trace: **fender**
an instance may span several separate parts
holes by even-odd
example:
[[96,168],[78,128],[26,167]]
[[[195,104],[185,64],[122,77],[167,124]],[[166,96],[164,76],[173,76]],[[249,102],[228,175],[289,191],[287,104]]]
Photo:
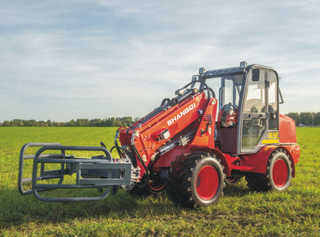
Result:
[[222,152],[217,149],[213,148],[204,147],[196,146],[193,145],[193,147],[192,145],[188,151],[189,152],[201,151],[211,153],[209,154],[213,154],[219,159],[220,159],[221,164],[224,166],[223,172],[224,172],[226,176],[231,176],[231,172],[229,164],[230,162],[229,160],[229,163],[227,159]]
[[289,157],[289,158],[291,162],[291,167],[293,171],[291,176],[295,177],[295,165],[298,161],[296,160],[291,152],[293,150],[296,154],[294,155],[299,157],[300,149],[296,149],[296,145],[290,146],[280,146],[268,145],[263,147],[255,154],[253,154],[243,155],[241,161],[241,166],[246,166],[250,167],[255,166],[256,168],[247,172],[261,173],[264,174],[266,173],[267,165],[269,159],[271,155],[274,151],[276,149],[280,149],[284,150]]

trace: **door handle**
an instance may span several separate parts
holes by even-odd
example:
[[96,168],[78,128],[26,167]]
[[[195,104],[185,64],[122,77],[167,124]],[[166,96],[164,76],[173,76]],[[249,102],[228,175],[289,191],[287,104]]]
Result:
[[266,113],[244,113],[243,120],[250,120],[254,118],[264,119],[268,119],[266,118],[268,117]]

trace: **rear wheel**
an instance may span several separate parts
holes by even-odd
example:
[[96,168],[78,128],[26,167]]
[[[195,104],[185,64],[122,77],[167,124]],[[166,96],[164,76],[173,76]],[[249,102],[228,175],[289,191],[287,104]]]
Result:
[[286,154],[280,149],[272,153],[268,161],[266,173],[264,174],[256,174],[252,173],[245,176],[248,183],[249,188],[254,191],[266,191],[270,190],[283,191],[287,189],[290,185],[292,177],[292,173],[291,162]]
[[194,208],[198,206],[202,206],[205,207],[218,201],[219,197],[223,195],[223,188],[225,185],[224,180],[225,176],[223,172],[223,168],[219,161],[213,156],[207,153],[199,152],[184,156],[180,156],[172,165],[169,174],[168,185],[167,192],[171,201],[176,205],[181,205],[184,207]]

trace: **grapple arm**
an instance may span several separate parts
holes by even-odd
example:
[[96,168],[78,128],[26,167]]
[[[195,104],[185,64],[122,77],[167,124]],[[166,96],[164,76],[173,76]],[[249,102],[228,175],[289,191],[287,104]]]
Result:
[[[74,146],[63,146],[59,144],[37,143],[28,143],[21,148],[19,163],[19,169],[18,188],[21,194],[29,194],[33,193],[36,198],[42,201],[49,202],[65,202],[88,201],[94,201],[103,199],[111,193],[116,193],[120,186],[126,190],[130,190],[139,176],[139,168],[133,168],[131,161],[127,158],[123,159],[113,159],[110,153],[106,148],[100,147]],[[107,188],[105,192],[100,197],[73,197],[51,198],[41,196],[38,192],[60,189],[83,189],[85,188],[94,188],[100,190]],[[69,155],[65,155],[67,151],[99,151],[104,152],[105,156],[94,156],[90,159],[86,158],[80,158]],[[23,167],[25,159],[33,159],[33,165],[32,178],[23,179]],[[71,175],[76,174],[75,184],[63,184],[64,175]],[[35,155],[24,155],[27,148],[36,146],[41,147]],[[56,170],[45,170],[45,164],[61,164],[61,168]],[[39,184],[38,181],[48,179],[59,179],[58,184]],[[32,182],[32,189],[28,190],[23,190],[23,183]],[[42,154],[46,151],[61,151],[61,154]],[[38,176],[38,169],[40,163],[40,176]]]

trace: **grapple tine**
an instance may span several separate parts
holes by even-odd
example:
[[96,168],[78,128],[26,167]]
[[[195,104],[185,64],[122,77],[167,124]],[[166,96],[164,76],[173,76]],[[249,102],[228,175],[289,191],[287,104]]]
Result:
[[[33,193],[36,198],[45,202],[63,202],[92,201],[101,200],[109,195],[111,189],[112,194],[114,194],[118,191],[120,185],[126,190],[130,188],[139,176],[139,170],[132,167],[131,159],[113,159],[110,153],[106,148],[102,147],[74,146],[63,146],[59,144],[36,143],[28,143],[22,149],[20,155],[20,161],[18,185],[19,192],[25,195]],[[101,191],[103,187],[107,189],[100,197],[70,197],[54,198],[44,197],[39,194],[39,192],[57,189],[83,189],[86,188],[93,188]],[[33,156],[24,156],[27,147],[42,146],[34,156],[33,166],[32,178],[23,179],[23,159],[31,159]],[[91,157],[91,159],[64,155],[66,151],[100,151],[104,153],[104,155]],[[62,184],[64,175],[71,175],[75,173],[76,175],[76,179],[75,184]],[[56,179],[59,178],[58,184],[40,184],[36,181],[48,179]],[[55,170],[45,170],[45,164],[61,164],[61,169]],[[32,182],[32,190],[23,190],[22,184],[27,182]],[[47,151],[57,151],[55,150],[61,151],[61,154],[42,154]],[[40,172],[40,176],[38,176],[38,171],[39,163],[41,167]]]

